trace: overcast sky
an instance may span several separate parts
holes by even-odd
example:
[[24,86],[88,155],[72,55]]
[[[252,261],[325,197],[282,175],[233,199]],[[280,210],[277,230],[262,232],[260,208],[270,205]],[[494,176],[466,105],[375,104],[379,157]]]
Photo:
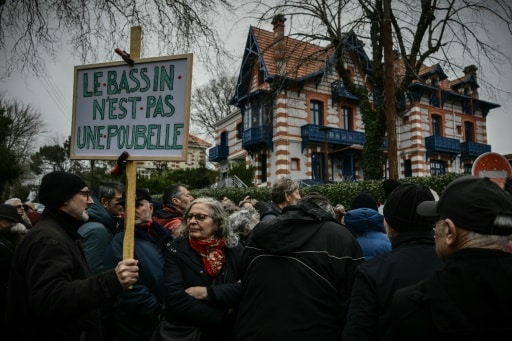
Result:
[[[24,76],[14,75],[9,78],[0,79],[0,96],[19,100],[25,104],[29,104],[42,113],[43,118],[46,123],[48,132],[41,137],[44,143],[49,143],[55,138],[59,138],[61,141],[71,133],[71,118],[74,72],[74,66],[81,64],[79,60],[63,53],[57,60],[48,60],[47,65],[49,72],[48,77]],[[503,67],[500,74],[490,75],[495,85],[503,90],[500,98],[488,98],[482,88],[484,84],[480,83],[480,89],[481,99],[500,104],[500,108],[491,110],[487,118],[487,132],[488,142],[492,147],[492,151],[504,154],[512,154],[512,70],[511,65]],[[228,48],[239,57],[238,61],[233,64],[233,72],[238,73],[245,43],[246,36],[251,23],[247,21],[240,21],[234,29],[227,30],[221,36],[231,43]],[[196,57],[193,67],[193,87],[203,85],[208,81],[203,65],[199,65]],[[512,57],[512,39],[504,32],[498,29],[494,38],[502,42],[503,49]],[[0,75],[5,69],[5,57],[6,51],[0,51]],[[156,57],[157,55],[142,51],[142,57]],[[262,28],[271,30],[270,24]],[[474,64],[474,61],[468,61],[466,65]],[[197,133],[192,128],[191,133]],[[450,79],[455,77],[451,74]],[[461,77],[462,74],[454,76]]]

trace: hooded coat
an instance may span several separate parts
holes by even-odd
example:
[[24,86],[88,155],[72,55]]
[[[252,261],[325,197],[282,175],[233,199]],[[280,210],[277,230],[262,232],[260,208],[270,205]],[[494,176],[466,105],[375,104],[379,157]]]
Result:
[[384,216],[375,210],[368,208],[359,208],[357,209],[349,210],[344,217],[344,222],[347,228],[356,235],[357,240],[361,247],[366,261],[378,255],[391,251],[391,243],[384,230]]
[[119,219],[109,214],[101,204],[98,198],[94,194],[92,197],[94,203],[88,208],[89,220],[78,229],[78,233],[83,237],[82,242],[85,256],[92,274],[99,273],[105,269],[104,263],[105,251],[109,247],[119,223]]
[[270,223],[257,225],[253,231],[251,240],[243,255],[241,264],[242,280],[242,298],[237,319],[237,340],[341,340],[347,305],[356,267],[363,260],[361,250],[355,238],[326,212],[317,207],[311,208],[288,206],[283,213]]
[[397,292],[391,306],[393,340],[510,340],[512,335],[512,314],[510,304],[512,300],[512,292],[509,287],[512,282],[512,255],[502,251],[489,249],[467,248],[456,252],[447,258],[445,268],[417,285],[405,288]]

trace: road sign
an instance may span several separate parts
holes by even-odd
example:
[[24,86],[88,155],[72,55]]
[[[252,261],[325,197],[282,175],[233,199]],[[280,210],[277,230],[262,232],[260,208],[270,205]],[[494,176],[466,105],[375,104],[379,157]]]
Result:
[[492,152],[489,152],[482,154],[477,158],[473,164],[472,169],[472,175],[482,177],[487,177],[499,185],[504,188],[505,179],[512,174],[512,167],[506,158],[500,154]]

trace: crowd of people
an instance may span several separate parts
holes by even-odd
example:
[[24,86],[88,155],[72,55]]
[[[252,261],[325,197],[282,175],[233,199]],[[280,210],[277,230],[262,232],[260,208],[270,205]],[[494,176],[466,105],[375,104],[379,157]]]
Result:
[[426,186],[389,180],[382,182],[386,198],[383,206],[368,192],[357,193],[348,209],[315,192],[301,197],[297,183],[286,177],[277,178],[270,191],[271,202],[259,202],[247,196],[237,204],[225,196],[194,198],[185,184],[171,184],[163,193],[160,206],[146,189],[136,188],[133,245],[133,258],[124,256],[123,246],[126,241],[124,217],[125,187],[117,181],[102,181],[91,191],[83,179],[70,173],[56,171],[43,176],[38,195],[46,210],[30,219],[20,199],[12,198],[0,205],[0,336],[2,340],[115,340],[122,341],[195,340],[433,340],[437,339],[492,340],[508,339],[512,333],[510,305],[512,294],[508,287],[512,280],[512,194],[495,183],[486,178],[463,176],[449,184],[440,197]]

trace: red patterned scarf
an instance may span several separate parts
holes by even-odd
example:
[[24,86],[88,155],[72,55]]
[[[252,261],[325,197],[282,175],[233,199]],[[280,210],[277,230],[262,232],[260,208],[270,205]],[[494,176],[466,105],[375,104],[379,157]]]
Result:
[[225,244],[223,239],[214,237],[215,239],[204,240],[194,239],[189,238],[189,243],[192,249],[199,253],[202,257],[203,262],[205,269],[210,276],[214,277],[218,275],[222,268],[225,262],[225,257],[223,252],[223,248]]

